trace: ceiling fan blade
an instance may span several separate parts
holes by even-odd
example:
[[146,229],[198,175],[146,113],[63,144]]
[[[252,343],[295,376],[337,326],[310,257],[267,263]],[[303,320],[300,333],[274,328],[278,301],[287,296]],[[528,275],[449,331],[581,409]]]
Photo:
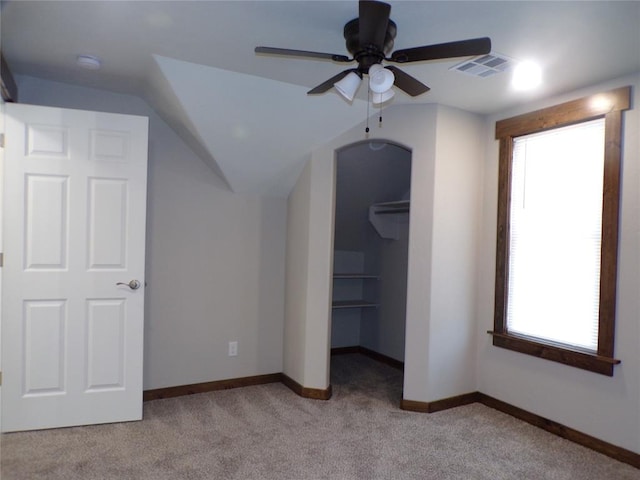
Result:
[[394,85],[396,86],[411,96],[417,96],[430,90],[430,88],[413,77],[396,67],[392,66],[386,66],[385,68],[393,72],[395,77]]
[[359,5],[359,22],[358,26],[359,32],[358,34],[361,48],[365,48],[370,45],[374,45],[382,51],[383,48],[388,25],[391,6],[385,3],[369,0],[360,0]]
[[310,95],[313,94],[319,94],[324,93],[333,87],[335,83],[336,83],[343,79],[347,75],[352,72],[357,72],[357,69],[348,69],[332,77],[326,81],[306,93]]
[[488,54],[491,50],[491,40],[487,37],[478,38],[439,44],[412,48],[394,51],[388,60],[399,63],[403,63],[421,61],[450,58],[468,56],[474,56]]
[[254,49],[254,52],[260,54],[270,54],[286,56],[305,57],[310,58],[331,60],[337,62],[350,62],[354,60],[347,57],[347,56],[335,54],[308,51],[259,46]]

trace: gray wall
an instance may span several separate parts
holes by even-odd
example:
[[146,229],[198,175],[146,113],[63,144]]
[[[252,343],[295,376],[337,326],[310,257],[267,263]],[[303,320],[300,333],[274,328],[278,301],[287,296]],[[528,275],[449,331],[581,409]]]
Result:
[[380,306],[378,310],[378,323],[371,325],[366,323],[367,318],[363,318],[363,325],[361,329],[361,345],[368,348],[400,361],[405,361],[405,350],[406,312],[408,255],[410,223],[406,222],[400,229],[400,237],[396,240],[386,240],[382,243],[379,253],[380,274],[379,287]]
[[[404,148],[385,142],[360,142],[339,150],[336,154],[336,193],[335,240],[335,250],[365,251],[368,246],[379,238],[368,219],[368,207],[375,203],[400,200],[407,194],[410,188],[411,164],[411,152]],[[366,259],[366,268],[373,272],[379,268],[375,254]]]
[[[286,200],[234,194],[183,142],[141,98],[19,76],[20,99],[24,103],[141,115],[150,117],[147,231],[144,388],[150,389],[277,372],[282,372],[286,217]],[[239,341],[238,357],[227,357],[227,343],[232,340]]]
[[[358,308],[332,309],[331,342],[331,348],[356,346],[360,345],[362,310]],[[334,274],[348,274],[365,272],[365,256],[363,251],[335,250],[333,257],[333,268]],[[376,283],[376,280],[368,279],[333,279],[332,301],[364,299],[364,283]]]

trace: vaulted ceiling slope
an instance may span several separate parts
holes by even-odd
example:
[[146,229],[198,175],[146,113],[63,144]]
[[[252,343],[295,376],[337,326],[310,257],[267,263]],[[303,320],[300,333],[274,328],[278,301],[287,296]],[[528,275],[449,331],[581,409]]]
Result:
[[[322,144],[366,118],[366,89],[362,88],[352,106],[331,92],[311,98],[305,92],[345,68],[330,61],[256,55],[252,49],[258,45],[347,54],[342,30],[345,23],[358,15],[358,1],[52,1],[3,1],[1,16],[2,50],[13,73],[138,95],[146,99],[235,192],[287,196],[304,161],[315,146]],[[544,83],[536,92],[514,92],[509,86],[509,74],[483,79],[448,70],[462,59],[416,63],[402,68],[431,87],[431,91],[414,99],[398,91],[392,103],[441,103],[486,115],[527,101],[640,71],[640,2],[528,2],[474,1],[470,2],[392,1],[391,17],[399,27],[394,49],[486,36],[492,37],[493,51],[520,60],[533,59],[542,64]],[[75,63],[77,54],[95,55],[103,61],[99,71],[80,70]]]

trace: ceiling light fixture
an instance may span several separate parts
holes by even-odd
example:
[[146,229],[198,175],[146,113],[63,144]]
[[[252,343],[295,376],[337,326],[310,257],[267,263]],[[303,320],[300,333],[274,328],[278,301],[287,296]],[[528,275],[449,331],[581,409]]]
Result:
[[372,142],[372,141],[368,143],[369,148],[373,151],[377,151],[381,150],[387,146],[387,143],[385,142]]
[[368,72],[369,78],[369,85],[372,93],[383,94],[391,89],[394,83],[395,79],[393,72],[384,68],[381,64],[375,64],[370,67]]
[[513,72],[512,83],[512,87],[516,90],[521,91],[534,89],[542,83],[542,71],[540,66],[536,63],[532,61],[523,61],[516,65]]
[[377,106],[382,104],[390,100],[394,97],[395,93],[393,89],[391,88],[385,92],[381,93],[378,93],[372,92],[372,102],[374,106]]
[[353,100],[362,80],[362,74],[355,72],[351,72],[339,81],[334,84],[334,88],[346,99],[350,102]]
[[101,61],[98,57],[90,55],[78,55],[76,62],[79,67],[90,70],[99,70],[101,67]]

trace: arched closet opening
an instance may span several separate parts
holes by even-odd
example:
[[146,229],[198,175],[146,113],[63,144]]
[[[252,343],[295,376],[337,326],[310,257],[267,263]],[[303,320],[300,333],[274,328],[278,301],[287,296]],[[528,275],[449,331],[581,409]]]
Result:
[[[360,384],[359,374],[369,376],[368,382],[388,382],[393,385],[378,385],[400,401],[405,349],[407,278],[411,181],[411,151],[399,145],[382,140],[370,140],[346,146],[336,152],[336,173],[331,332],[331,384]],[[388,367],[396,369],[395,375]]]

